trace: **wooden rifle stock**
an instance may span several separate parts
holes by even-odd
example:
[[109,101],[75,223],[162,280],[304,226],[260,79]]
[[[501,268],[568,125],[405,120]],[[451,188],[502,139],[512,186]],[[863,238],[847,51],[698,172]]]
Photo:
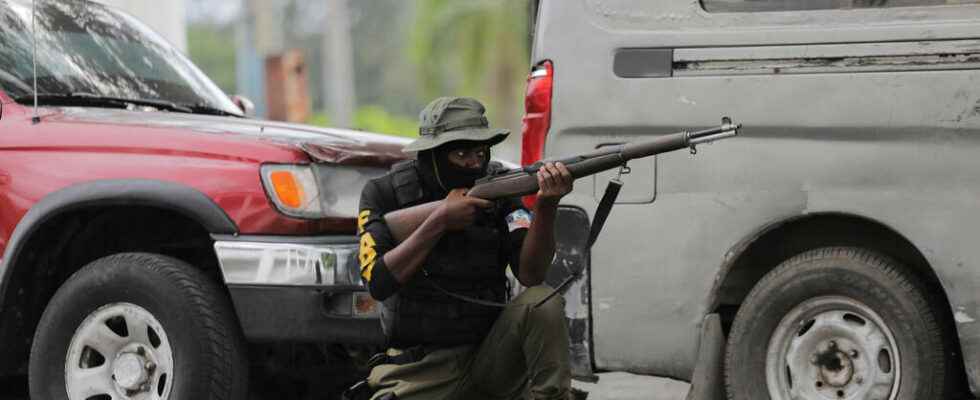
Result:
[[[563,163],[575,179],[622,166],[632,159],[641,158],[685,148],[693,149],[696,145],[736,136],[741,125],[732,123],[726,116],[721,126],[693,132],[681,132],[665,135],[649,141],[611,146],[596,151],[569,157],[539,161],[528,166],[478,180],[466,195],[488,200],[516,197],[532,194],[538,192],[537,172],[544,164],[559,162]],[[413,232],[441,205],[442,201],[435,201],[387,213],[384,217],[391,233],[398,242],[402,242]]]

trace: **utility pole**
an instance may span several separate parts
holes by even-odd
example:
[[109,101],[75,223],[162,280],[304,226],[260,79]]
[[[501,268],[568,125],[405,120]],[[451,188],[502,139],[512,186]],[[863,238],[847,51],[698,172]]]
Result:
[[323,91],[323,97],[329,105],[328,112],[332,119],[332,124],[339,127],[348,128],[352,126],[352,120],[356,99],[353,65],[353,56],[350,29],[350,11],[348,5],[348,0],[327,0],[327,9],[325,38],[322,42],[323,66]]
[[250,99],[255,104],[255,115],[259,117],[266,117],[266,107],[264,81],[264,65],[256,45],[257,39],[256,16],[260,10],[256,10],[255,0],[243,0],[241,12],[236,25],[236,80],[239,93]]

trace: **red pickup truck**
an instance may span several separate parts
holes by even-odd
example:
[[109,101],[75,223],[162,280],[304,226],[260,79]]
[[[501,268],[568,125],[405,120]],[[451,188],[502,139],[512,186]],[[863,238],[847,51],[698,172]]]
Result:
[[[0,329],[0,376],[29,374],[31,399],[244,399],[249,364],[278,364],[282,347],[247,347],[246,343],[332,343],[381,345],[383,341],[373,303],[359,280],[354,218],[361,186],[402,158],[403,140],[373,134],[253,120],[179,52],[132,17],[96,3],[37,1],[36,34],[31,33],[31,2],[24,0],[0,0]],[[37,38],[35,91],[31,38]]]

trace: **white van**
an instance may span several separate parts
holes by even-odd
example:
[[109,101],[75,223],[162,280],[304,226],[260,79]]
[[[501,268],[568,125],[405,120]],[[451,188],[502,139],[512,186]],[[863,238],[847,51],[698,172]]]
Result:
[[643,140],[675,131],[715,126],[724,115],[744,125],[741,137],[701,148],[696,156],[677,152],[631,163],[619,201],[591,253],[567,250],[585,242],[569,243],[569,232],[585,231],[611,173],[579,180],[563,208],[564,254],[585,254],[577,263],[588,270],[588,278],[568,296],[578,371],[619,370],[691,380],[695,391],[736,399],[945,399],[980,391],[980,166],[980,0],[540,0],[537,9],[521,161],[525,163],[592,150],[604,144]]

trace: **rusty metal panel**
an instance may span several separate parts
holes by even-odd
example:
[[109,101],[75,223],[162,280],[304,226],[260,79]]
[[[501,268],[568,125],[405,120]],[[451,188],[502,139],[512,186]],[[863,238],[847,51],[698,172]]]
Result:
[[267,107],[269,119],[290,122],[304,122],[310,118],[311,102],[308,91],[307,69],[303,53],[296,49],[267,57],[265,61]]
[[[931,7],[914,7],[776,12],[708,13],[701,8],[698,1],[682,0],[572,0],[577,6],[558,12],[568,19],[561,21],[553,10],[540,13],[538,37],[548,36],[548,32],[564,28],[563,24],[581,26],[585,23],[590,25],[576,33],[562,32],[577,38],[569,43],[588,45],[589,41],[603,40],[605,45],[614,44],[618,47],[666,47],[738,46],[893,41],[932,39],[976,39],[980,5],[959,5]],[[552,46],[551,42],[537,40],[534,47]],[[945,25],[940,32],[935,29],[938,24]],[[544,2],[543,7],[554,7]]]
[[980,40],[929,40],[911,42],[828,44],[675,49],[673,67],[675,76],[692,76],[768,74],[886,72],[963,69],[980,69]]

